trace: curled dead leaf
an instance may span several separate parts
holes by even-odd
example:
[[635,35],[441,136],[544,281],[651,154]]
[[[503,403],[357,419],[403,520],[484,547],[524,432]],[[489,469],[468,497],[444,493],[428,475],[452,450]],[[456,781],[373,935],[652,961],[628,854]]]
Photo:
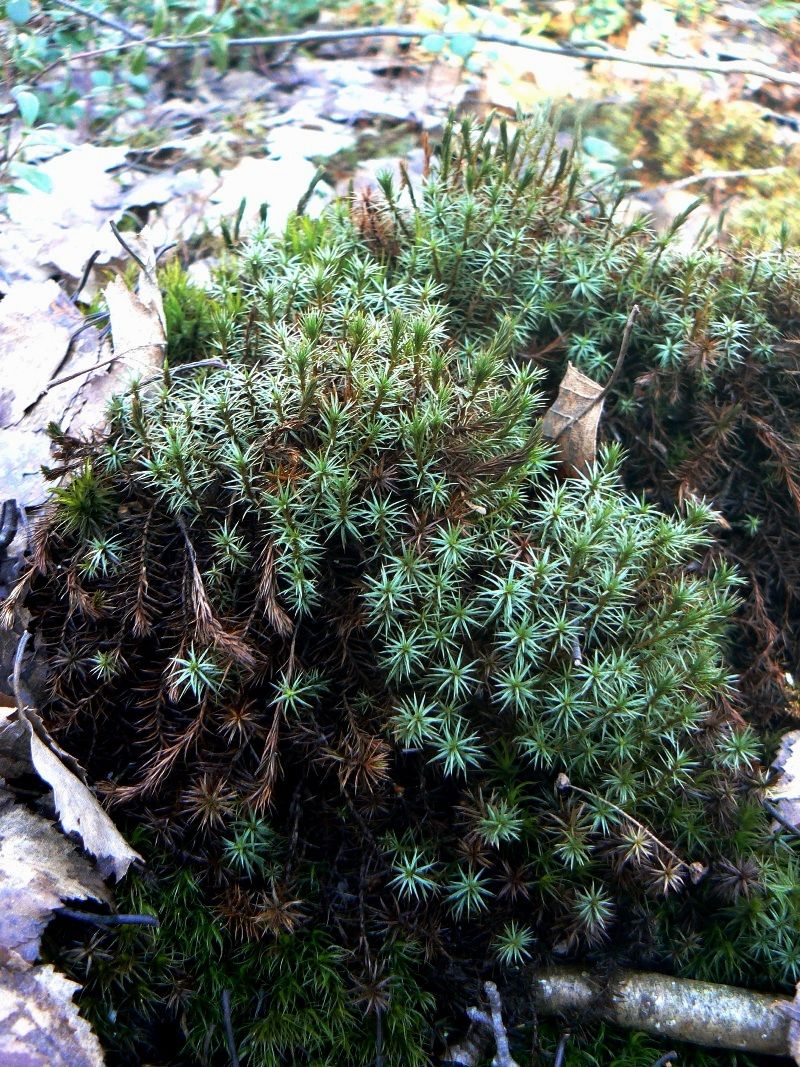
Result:
[[0,768],[4,761],[3,751],[8,751],[16,762],[27,756],[30,766],[51,788],[57,817],[65,833],[77,835],[86,851],[93,855],[104,877],[114,876],[118,880],[124,876],[131,864],[142,858],[127,843],[86,783],[83,770],[74,758],[60,749],[50,737],[35,708],[23,702],[19,679],[26,645],[30,636],[27,631],[21,638],[15,659],[14,682],[17,709],[2,709],[0,737]]
[[596,459],[598,426],[603,406],[603,387],[580,371],[570,361],[555,400],[543,417],[542,434],[556,445],[560,472],[563,477],[568,477],[582,471]]
[[800,830],[800,730],[793,730],[784,734],[771,768],[778,776],[765,792],[766,800],[772,804],[785,822]]
[[109,903],[109,894],[98,871],[52,823],[24,807],[13,803],[9,793],[2,791],[0,795],[0,935],[0,950],[16,952],[23,960],[33,963],[38,958],[40,938],[53,913],[64,901],[90,900]]
[[116,277],[103,293],[108,307],[115,356],[122,359],[138,373],[147,374],[162,367],[166,346],[166,330],[163,303],[157,277],[156,256],[149,230],[146,226],[139,235],[127,233],[118,235],[140,266],[136,292],[131,291],[120,277]]

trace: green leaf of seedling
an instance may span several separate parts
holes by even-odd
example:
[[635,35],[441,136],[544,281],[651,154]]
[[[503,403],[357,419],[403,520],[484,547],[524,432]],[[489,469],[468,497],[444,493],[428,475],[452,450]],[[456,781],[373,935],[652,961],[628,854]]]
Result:
[[151,26],[151,34],[154,36],[159,36],[163,34],[168,24],[168,8],[165,0],[156,0],[153,11],[153,18]]
[[216,69],[222,72],[226,71],[229,63],[228,46],[228,35],[219,33],[213,35],[210,39],[212,61]]
[[446,42],[446,38],[440,34],[433,33],[427,35],[421,39],[420,44],[423,49],[434,54],[440,53],[444,49]]
[[463,59],[467,59],[473,52],[477,43],[476,36],[469,34],[458,34],[450,39],[450,49],[453,54]]
[[583,140],[583,149],[590,156],[597,160],[605,162],[614,162],[620,157],[620,150],[613,144],[603,139],[592,136],[586,136]]
[[28,90],[18,89],[12,91],[15,101],[24,125],[29,126],[33,126],[40,111],[40,101],[36,94]]
[[141,76],[146,69],[147,61],[146,49],[142,48],[137,48],[131,54],[129,65],[130,73],[135,76]]
[[52,190],[52,182],[49,176],[44,172],[35,166],[28,164],[19,162],[15,162],[10,165],[9,170],[13,177],[22,181],[32,188],[45,193],[50,193]]
[[183,27],[184,34],[188,35],[208,30],[209,25],[209,18],[201,12],[196,12],[188,18]]
[[11,21],[18,25],[22,25],[28,21],[31,15],[32,10],[30,0],[8,0],[5,6],[6,14]]

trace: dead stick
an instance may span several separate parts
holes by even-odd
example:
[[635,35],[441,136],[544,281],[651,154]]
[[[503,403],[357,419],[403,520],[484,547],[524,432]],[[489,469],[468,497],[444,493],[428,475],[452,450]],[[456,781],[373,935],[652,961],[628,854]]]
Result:
[[88,10],[71,0],[52,0],[58,6],[63,7],[92,21],[121,33],[129,40],[141,42],[145,36],[135,31],[125,24],[100,13]]
[[221,995],[223,1014],[223,1018],[225,1037],[229,1055],[231,1062],[231,1067],[239,1067],[240,1063],[237,1050],[233,1029],[231,1013],[230,996],[229,990],[224,989]]
[[607,987],[584,968],[553,967],[538,973],[533,980],[534,1004],[541,1015],[590,1016],[624,1027],[712,1048],[724,1048],[769,1055],[789,1056],[789,1018],[786,1012],[794,1004],[790,997],[755,992],[731,986],[671,977],[655,973],[623,971]]
[[[542,40],[479,32],[472,35],[478,42],[498,44],[530,51],[596,61],[618,62],[646,67],[756,76],[776,83],[800,86],[800,75],[777,69],[758,62],[722,61],[706,61],[699,55],[686,59],[637,55],[617,49],[550,44]],[[463,31],[433,30],[427,27],[377,26],[338,30],[313,30],[292,34],[282,34],[228,39],[227,48],[267,47],[288,44],[315,44],[344,40],[381,38],[420,39],[433,34],[449,39],[459,36]],[[129,41],[107,48],[79,53],[72,57],[66,53],[32,77],[34,82],[59,63],[70,63],[72,58],[87,57],[138,47],[152,47],[162,50],[191,50],[208,47],[211,34],[203,33],[185,37],[146,38],[139,41]]]

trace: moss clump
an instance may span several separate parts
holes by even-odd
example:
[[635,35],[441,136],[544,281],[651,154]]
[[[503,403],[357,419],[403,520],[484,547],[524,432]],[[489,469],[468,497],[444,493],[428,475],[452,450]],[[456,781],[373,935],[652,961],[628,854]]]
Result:
[[[184,1032],[194,1050],[221,1046],[220,992],[231,989],[233,1030],[250,1063],[364,1062],[367,1033],[387,1065],[422,1062],[435,1046],[434,1021],[451,1023],[493,969],[513,995],[525,987],[526,967],[550,954],[597,955],[743,981],[791,982],[798,972],[797,880],[759,808],[758,738],[739,715],[721,648],[735,605],[732,568],[708,558],[712,514],[689,494],[674,518],[622,489],[618,448],[582,475],[558,482],[540,429],[541,395],[567,352],[600,374],[609,363],[633,299],[646,309],[632,362],[663,374],[650,399],[661,408],[679,401],[658,392],[669,379],[698,378],[711,396],[753,359],[770,368],[781,333],[768,313],[789,306],[794,267],[786,257],[731,266],[713,253],[679,261],[640,225],[623,231],[581,191],[579,173],[545,121],[517,128],[449,128],[420,204],[404,206],[392,185],[317,222],[295,218],[279,240],[258,233],[242,250],[211,343],[225,366],[173,373],[114,401],[108,435],[100,442],[59,441],[67,481],[41,528],[29,583],[53,670],[47,722],[106,785],[124,820],[149,828],[149,904],[165,917],[159,976],[138,994],[142,1015],[160,1002],[165,983],[183,991]],[[301,991],[276,1018],[268,993],[289,975]],[[308,952],[332,975],[327,990],[309,989]],[[312,1037],[325,1002],[332,1016],[321,1047]],[[357,990],[369,1021],[358,1017],[340,990]]]
[[711,97],[707,94],[679,83],[665,80],[651,83],[630,102],[599,108],[592,121],[610,141],[628,156],[641,161],[644,173],[653,181],[667,181],[708,171],[749,169],[776,166],[786,162],[787,150],[776,138],[773,127],[764,121],[762,108],[752,103]]

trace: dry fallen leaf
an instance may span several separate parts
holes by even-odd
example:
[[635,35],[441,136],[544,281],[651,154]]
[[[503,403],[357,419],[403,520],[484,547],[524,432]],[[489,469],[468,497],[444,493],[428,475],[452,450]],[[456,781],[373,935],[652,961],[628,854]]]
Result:
[[39,954],[40,938],[54,911],[65,901],[89,900],[109,902],[108,892],[97,870],[58,829],[53,823],[19,805],[13,805],[11,795],[3,789],[0,793],[0,917],[0,950],[12,950],[29,962],[34,963]]
[[31,731],[31,759],[36,772],[51,787],[58,819],[65,833],[78,835],[85,849],[95,857],[99,868],[105,876],[113,874],[117,881],[123,877],[132,863],[142,858],[127,843],[88,786],[83,783],[35,733]]
[[79,1015],[73,997],[80,987],[56,971],[51,965],[31,967],[13,953],[2,953],[0,975],[0,1062],[7,1067],[102,1067],[104,1059],[101,1047],[88,1022]]
[[40,468],[51,461],[49,439],[45,431],[49,422],[57,422],[64,431],[75,434],[101,426],[110,394],[121,386],[119,369],[108,366],[109,350],[94,327],[85,328],[84,317],[54,281],[16,283],[0,304],[0,425],[0,499],[14,499],[25,507],[41,503],[45,495],[45,483]]
[[766,790],[766,797],[772,803],[787,822],[800,829],[800,730],[792,730],[783,735],[778,751],[772,764],[772,770],[778,772],[777,780]]
[[544,416],[542,427],[543,436],[556,443],[561,476],[567,477],[584,470],[596,458],[597,436],[598,426],[603,406],[602,398],[603,387],[582,373],[570,361],[555,400]]
[[53,421],[65,432],[76,435],[102,428],[111,395],[122,391],[133,376],[148,375],[162,366],[166,344],[163,304],[156,276],[155,254],[147,229],[139,236],[127,234],[125,239],[144,265],[135,294],[118,277],[106,290],[114,343],[114,352],[92,325],[87,328],[84,317],[54,281],[15,283],[0,305],[0,500],[13,499],[27,508],[43,502],[47,487],[40,468],[50,462],[50,441],[45,429]]
[[0,708],[0,772],[10,776],[18,774],[20,765],[27,760],[27,769],[33,770],[51,787],[57,817],[65,833],[77,835],[86,851],[95,857],[99,869],[104,877],[113,876],[118,880],[124,876],[131,864],[142,859],[127,843],[83,779],[82,769],[74,758],[60,750],[49,736],[35,709],[28,707]]
[[156,271],[156,256],[149,229],[145,227],[139,235],[125,233],[124,239],[127,246],[135,253],[140,265],[140,270],[135,294],[118,277],[103,291],[108,308],[115,356],[126,363],[139,374],[146,376],[162,366],[166,347],[166,330],[164,309]]

